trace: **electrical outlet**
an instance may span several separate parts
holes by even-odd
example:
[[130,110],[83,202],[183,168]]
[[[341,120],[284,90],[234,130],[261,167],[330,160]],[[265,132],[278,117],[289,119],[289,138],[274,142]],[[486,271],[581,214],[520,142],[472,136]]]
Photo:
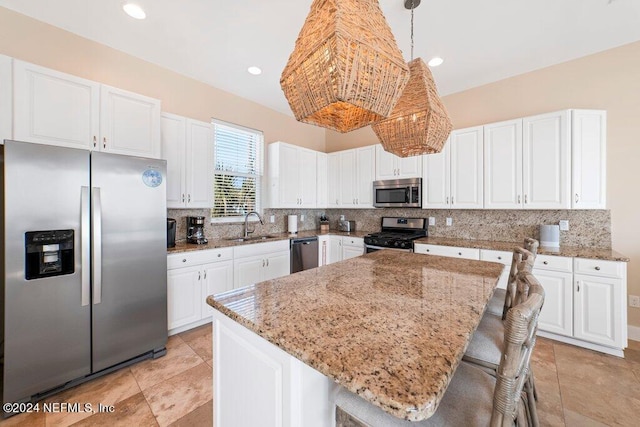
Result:
[[446,226],[452,226],[452,218],[448,217],[446,219]]
[[300,216],[300,222],[304,222],[305,218],[305,216],[306,215],[302,214]]
[[634,295],[629,295],[629,306],[631,307],[640,308],[640,296]]
[[567,220],[560,220],[559,223],[559,227],[560,231],[569,231],[569,221]]
[[269,219],[270,223],[275,223],[275,215],[270,215],[270,218]]
[[428,225],[433,226],[436,224],[435,217],[429,217],[428,220]]

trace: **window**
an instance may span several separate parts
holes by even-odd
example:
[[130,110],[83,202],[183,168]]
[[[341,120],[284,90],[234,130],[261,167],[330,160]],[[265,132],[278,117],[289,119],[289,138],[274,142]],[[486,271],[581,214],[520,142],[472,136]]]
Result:
[[242,220],[248,211],[261,211],[261,185],[263,170],[263,136],[262,132],[213,119],[214,135],[214,165],[215,170],[214,181],[214,205],[211,211],[212,222],[232,222]]

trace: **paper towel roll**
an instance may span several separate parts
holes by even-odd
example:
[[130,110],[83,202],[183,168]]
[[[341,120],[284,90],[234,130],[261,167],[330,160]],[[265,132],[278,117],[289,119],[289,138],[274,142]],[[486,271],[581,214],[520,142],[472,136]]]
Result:
[[288,232],[291,234],[296,234],[298,230],[298,216],[296,215],[288,215]]
[[540,225],[540,245],[546,247],[560,247],[559,241],[560,237],[559,229],[559,225]]

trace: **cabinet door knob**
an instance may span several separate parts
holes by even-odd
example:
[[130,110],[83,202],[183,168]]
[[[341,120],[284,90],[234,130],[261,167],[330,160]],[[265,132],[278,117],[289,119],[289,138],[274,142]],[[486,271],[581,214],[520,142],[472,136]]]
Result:
[[524,196],[524,203],[527,204],[528,202],[528,197],[526,193]]
[[520,204],[521,202],[521,197],[519,194],[517,198],[517,203]]
[[97,138],[94,134],[93,139],[93,147],[96,147],[97,145]]
[[221,257],[221,254],[217,254],[217,257]]
[[579,201],[579,196],[577,192],[575,195],[575,203],[578,203]]
[[185,196],[186,195],[182,194],[182,203],[186,202],[185,201]]
[[191,196],[192,195],[188,194],[188,200],[187,200],[189,204],[191,201]]
[[430,252],[430,249],[426,249],[426,252]]
[[202,273],[198,272],[198,280],[201,280],[201,274]]
[[185,263],[188,261],[185,259],[183,259],[182,262]]
[[544,266],[545,265],[548,265],[548,261],[543,261]]
[[600,271],[600,267],[598,266],[596,266],[595,269],[596,271]]
[[449,197],[446,197],[446,203],[448,206],[449,202]]
[[107,140],[106,137],[103,137],[103,148],[106,148],[106,144]]
[[204,278],[206,281],[207,275],[207,273],[205,269],[204,274]]
[[500,256],[498,256],[497,259],[500,260],[503,258]]
[[458,252],[458,255],[460,256],[463,254],[460,252]]

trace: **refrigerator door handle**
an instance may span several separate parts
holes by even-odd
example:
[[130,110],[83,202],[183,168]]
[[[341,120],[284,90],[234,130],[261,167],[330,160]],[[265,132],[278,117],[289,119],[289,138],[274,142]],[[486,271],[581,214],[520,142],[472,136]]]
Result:
[[81,306],[87,306],[90,302],[90,230],[90,216],[89,193],[89,187],[83,185],[81,188]]
[[92,187],[92,203],[91,209],[93,218],[92,219],[92,223],[93,275],[93,304],[96,305],[101,303],[102,273],[102,267],[101,263],[102,259],[102,239],[102,212],[100,188],[98,187]]

